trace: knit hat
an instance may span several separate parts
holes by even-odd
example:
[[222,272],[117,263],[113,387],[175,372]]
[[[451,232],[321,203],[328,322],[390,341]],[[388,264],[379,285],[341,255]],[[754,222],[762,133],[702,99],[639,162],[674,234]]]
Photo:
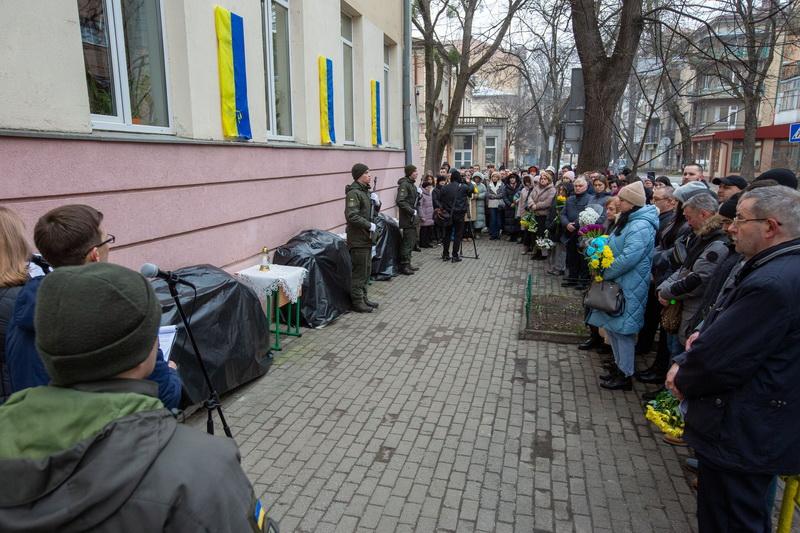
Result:
[[717,194],[710,190],[705,182],[701,181],[691,181],[677,188],[674,192],[674,197],[679,201],[684,204],[692,197],[698,194],[709,194],[716,198],[717,198]]
[[46,276],[39,288],[35,313],[36,346],[53,384],[61,386],[108,379],[135,367],[146,359],[155,345],[161,316],[161,307],[149,282],[140,274],[121,266],[107,263],[93,263],[83,266],[58,268]]
[[459,170],[454,168],[455,169],[451,169],[450,174],[451,181],[456,181],[460,182],[462,179],[461,174]]
[[624,200],[635,206],[642,207],[646,204],[646,197],[644,187],[641,181],[634,181],[634,182],[621,188],[617,195],[620,199]]
[[737,193],[721,204],[718,211],[719,215],[729,219],[735,218],[736,214],[736,210],[738,202],[743,193],[739,192],[741,193]]
[[411,164],[404,166],[404,171],[405,177],[410,177],[417,169],[416,165]]
[[754,181],[759,181],[768,179],[772,179],[781,185],[786,186],[792,189],[797,189],[798,185],[798,180],[796,174],[791,170],[783,168],[778,168],[774,169],[771,169],[758,176]]
[[354,181],[355,180],[359,179],[363,174],[369,170],[367,166],[362,163],[357,163],[353,165],[351,172]]

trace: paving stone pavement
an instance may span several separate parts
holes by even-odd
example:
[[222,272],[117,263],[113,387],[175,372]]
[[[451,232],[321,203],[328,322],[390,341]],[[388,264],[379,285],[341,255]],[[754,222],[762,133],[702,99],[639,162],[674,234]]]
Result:
[[[413,256],[421,270],[415,275],[371,284],[370,297],[382,303],[379,310],[369,315],[347,314],[321,330],[305,330],[302,337],[288,342],[267,375],[223,398],[224,410],[241,450],[243,467],[283,531],[363,531],[630,532],[695,531],[695,500],[682,466],[687,450],[666,445],[644,417],[640,396],[646,389],[638,383],[634,392],[610,392],[598,388],[599,357],[579,351],[572,346],[518,339],[526,275],[532,271],[540,289],[556,280],[543,274],[544,265],[521,255],[520,245],[479,239],[480,258],[444,264],[436,247]],[[196,414],[188,423],[204,429],[204,415]]]

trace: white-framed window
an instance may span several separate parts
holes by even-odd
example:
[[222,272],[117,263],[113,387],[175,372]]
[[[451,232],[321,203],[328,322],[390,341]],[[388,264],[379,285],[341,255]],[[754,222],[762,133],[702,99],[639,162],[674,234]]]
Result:
[[738,110],[738,105],[730,105],[728,108],[727,120],[728,124],[728,129],[736,129],[737,124]]
[[485,144],[485,156],[484,165],[492,164],[496,164],[497,160],[497,137],[491,136],[493,137],[486,137]]
[[799,76],[789,80],[782,80],[779,85],[779,90],[777,100],[777,112],[791,111],[796,109],[800,109],[800,76]]
[[459,169],[464,167],[468,167],[472,165],[473,139],[471,135],[456,135],[454,140],[455,144],[454,149],[454,163],[453,168]]
[[390,63],[390,49],[389,45],[384,44],[384,67],[381,100],[381,115],[382,119],[381,123],[382,131],[382,140],[385,145],[389,143],[390,122],[389,119],[389,95]]
[[290,16],[289,9],[289,0],[262,0],[262,6],[264,21],[264,43],[267,97],[267,128],[269,137],[286,140],[293,140],[293,118],[291,84]]
[[341,35],[343,59],[342,73],[343,79],[344,117],[345,135],[344,139],[346,143],[354,143],[354,73],[353,64],[354,60],[353,47],[353,21],[351,17],[341,12]]
[[91,117],[93,128],[155,133],[172,133],[169,99],[169,76],[166,55],[163,8],[161,0],[77,0]]

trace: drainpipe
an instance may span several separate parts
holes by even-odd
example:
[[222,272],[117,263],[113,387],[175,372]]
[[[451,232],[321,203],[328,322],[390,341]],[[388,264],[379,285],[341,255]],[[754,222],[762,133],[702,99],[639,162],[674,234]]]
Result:
[[411,63],[411,0],[403,0],[403,52],[402,59],[403,63],[402,70],[402,93],[403,133],[406,165],[412,164],[412,145],[411,122],[411,75],[410,71]]

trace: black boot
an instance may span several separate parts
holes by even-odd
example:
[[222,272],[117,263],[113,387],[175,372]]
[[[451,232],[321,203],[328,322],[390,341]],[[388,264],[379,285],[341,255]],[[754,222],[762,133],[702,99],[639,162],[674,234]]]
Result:
[[649,368],[644,371],[637,373],[635,377],[639,381],[643,383],[654,384],[660,384],[664,383],[666,376],[666,371],[656,367],[654,366]]
[[404,264],[406,265],[401,265],[399,272],[404,275],[413,275],[414,271],[410,268],[410,265]]
[[352,306],[352,310],[358,313],[371,313],[373,310],[373,308],[369,306],[362,300],[357,300],[359,301],[354,302]]
[[448,254],[443,254],[442,256],[442,260],[445,262],[449,262],[451,259],[450,255]]
[[621,375],[613,379],[608,381],[604,381],[600,383],[600,387],[610,390],[620,390],[629,391],[633,389],[632,383],[632,379],[628,376]]
[[614,367],[610,369],[607,374],[599,376],[600,381],[612,381],[624,376],[615,364]]
[[667,390],[663,387],[662,387],[658,389],[657,390],[645,393],[642,394],[642,399],[646,402],[654,400],[659,394],[665,390]]
[[589,350],[601,347],[603,343],[602,338],[593,336],[578,345],[578,350]]
[[409,264],[410,265],[408,265],[411,270],[416,272],[420,270],[420,268]]
[[379,306],[379,304],[370,300],[369,300],[367,296],[365,296],[363,300],[366,305],[374,309],[377,309]]
[[454,263],[463,261],[462,260],[461,257],[455,254],[454,254],[452,258],[452,262]]

